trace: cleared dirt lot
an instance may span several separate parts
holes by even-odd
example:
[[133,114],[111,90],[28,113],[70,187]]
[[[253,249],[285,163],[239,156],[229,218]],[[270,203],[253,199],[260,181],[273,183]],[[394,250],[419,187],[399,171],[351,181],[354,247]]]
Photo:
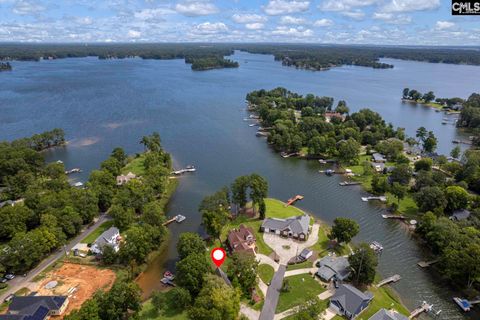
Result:
[[[36,290],[38,295],[65,295],[69,296],[69,305],[64,315],[68,314],[73,310],[77,309],[98,290],[107,290],[111,288],[116,276],[112,270],[106,269],[100,269],[93,266],[89,266],[69,263],[64,263],[61,267],[48,273]],[[53,289],[47,289],[46,285],[55,280],[58,284]]]

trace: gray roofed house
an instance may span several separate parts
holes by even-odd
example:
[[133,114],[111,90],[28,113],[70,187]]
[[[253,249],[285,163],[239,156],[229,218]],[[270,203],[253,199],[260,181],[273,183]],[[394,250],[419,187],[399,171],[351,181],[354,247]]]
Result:
[[469,218],[471,213],[470,212],[469,210],[463,209],[462,210],[458,210],[454,211],[452,215],[450,216],[450,220],[461,221],[461,220],[465,220]]
[[382,163],[386,162],[386,158],[382,154],[378,153],[373,153],[372,156],[373,161],[376,162]]
[[118,252],[119,248],[119,244],[120,234],[119,229],[115,227],[111,227],[100,235],[95,241],[92,245],[90,249],[94,254],[101,254],[105,245],[109,245],[116,251],[114,252]]
[[399,313],[394,310],[387,310],[382,308],[376,313],[371,317],[367,320],[408,320],[408,317],[405,316]]
[[64,312],[68,304],[68,297],[64,296],[14,296],[12,299],[6,314],[0,316],[0,320],[44,320],[48,319],[52,316],[59,316]]
[[322,279],[326,281],[330,281],[334,277],[339,280],[345,280],[350,274],[350,266],[347,257],[326,256],[319,261],[320,266],[316,274],[318,276]]
[[263,222],[261,226],[260,231],[265,232],[265,233],[269,232],[286,237],[290,237],[301,240],[307,240],[309,231],[310,217],[306,214],[301,216],[291,217],[286,219],[270,218],[266,218]]
[[334,294],[330,300],[330,308],[334,310],[338,314],[346,317],[349,319],[354,319],[362,311],[368,306],[373,298],[373,294],[367,291],[364,293],[352,286],[347,284],[341,284]]

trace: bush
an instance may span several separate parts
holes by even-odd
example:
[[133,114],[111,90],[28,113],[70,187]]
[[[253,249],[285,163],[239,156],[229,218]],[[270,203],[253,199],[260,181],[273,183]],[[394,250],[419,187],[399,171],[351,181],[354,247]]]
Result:
[[7,288],[8,286],[8,284],[6,283],[0,283],[0,290],[3,289]]

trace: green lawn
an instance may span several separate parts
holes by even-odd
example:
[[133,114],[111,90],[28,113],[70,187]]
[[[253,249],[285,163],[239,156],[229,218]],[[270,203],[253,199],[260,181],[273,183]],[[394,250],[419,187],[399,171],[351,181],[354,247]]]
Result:
[[393,290],[390,287],[386,286],[379,288],[373,287],[373,286],[368,289],[374,294],[374,298],[368,308],[363,311],[357,318],[359,320],[367,320],[382,308],[389,309],[395,309],[400,313],[407,316],[411,313],[401,304],[400,300]]
[[145,156],[146,155],[142,154],[137,157],[129,161],[125,167],[121,170],[122,174],[126,174],[129,172],[131,172],[137,175],[137,176],[141,176],[145,174],[145,169],[144,164]]
[[266,216],[273,218],[286,218],[294,216],[299,216],[305,214],[305,212],[293,206],[285,207],[285,202],[276,199],[270,198],[265,198],[266,210]]
[[188,319],[186,311],[167,310],[163,310],[158,313],[154,310],[150,300],[147,300],[143,305],[142,311],[140,313],[138,318],[141,320],[186,320]]
[[302,274],[284,278],[284,281],[288,279],[290,288],[289,292],[281,292],[279,298],[278,305],[277,303],[276,313],[279,313],[301,304],[308,300],[313,298],[326,290],[326,289],[322,287],[320,283],[315,280],[311,275],[307,274]]
[[84,239],[80,242],[85,243],[93,243],[102,233],[108,229],[113,226],[113,221],[106,221],[103,223],[96,229]]
[[[417,216],[418,214],[418,208],[415,202],[411,193],[407,193],[404,199],[401,200],[398,209],[398,213],[412,217]],[[388,200],[388,204],[390,204],[394,202],[397,203],[397,199],[391,194],[387,192]]]
[[[321,306],[321,310],[322,312],[328,308],[329,304],[329,299],[321,301],[320,302]],[[297,314],[293,314],[287,317],[283,318],[283,320],[294,320],[296,315]]]
[[309,260],[307,260],[301,263],[290,265],[287,266],[287,270],[294,270],[307,268],[311,268],[314,266],[313,261]]
[[311,249],[318,252],[320,256],[324,256],[322,255],[326,254],[328,248],[329,240],[327,236],[330,231],[328,226],[324,225],[325,224],[320,224],[320,226],[318,234],[318,240],[316,244],[309,248]]
[[265,264],[260,264],[258,268],[258,275],[262,280],[265,284],[269,284],[273,277],[274,273],[274,269],[272,266]]

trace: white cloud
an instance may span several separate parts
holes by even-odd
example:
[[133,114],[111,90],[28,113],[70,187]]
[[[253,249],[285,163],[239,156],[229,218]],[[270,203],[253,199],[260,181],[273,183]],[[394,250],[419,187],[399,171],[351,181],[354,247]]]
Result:
[[305,24],[305,19],[291,16],[282,16],[280,20],[281,25],[282,24],[293,25],[298,25]]
[[318,8],[324,11],[349,11],[353,8],[358,7],[362,7],[372,5],[379,2],[379,0],[325,0]]
[[138,11],[134,12],[134,17],[139,20],[147,21],[152,20],[162,19],[164,15],[170,14],[174,12],[170,9],[164,8],[157,8],[153,9],[145,9]]
[[13,11],[15,14],[22,15],[33,15],[43,11],[46,9],[39,1],[25,0],[20,0],[15,3],[13,7]]
[[401,15],[397,15],[390,13],[379,12],[375,12],[372,17],[377,20],[381,20],[387,23],[392,24],[409,24],[412,20],[410,16],[399,14]]
[[455,23],[447,21],[437,21],[435,27],[436,30],[444,30],[453,29],[451,28],[455,27]]
[[319,27],[327,27],[333,25],[333,21],[329,19],[319,19],[314,22],[314,26]]
[[187,1],[182,3],[178,3],[175,7],[176,11],[186,16],[201,16],[213,14],[218,12],[218,8],[213,4],[209,2],[199,1]]
[[359,10],[354,10],[356,11],[351,11],[341,12],[340,14],[349,18],[356,20],[361,20],[365,17],[365,13],[363,11]]
[[249,23],[245,25],[246,28],[250,30],[259,30],[264,28],[264,24],[262,23]]
[[212,22],[207,22],[196,25],[193,29],[193,32],[197,34],[213,34],[222,33],[228,31],[228,28],[224,23],[220,22],[210,23]]
[[293,37],[310,37],[313,35],[313,31],[310,29],[306,29],[302,27],[294,28],[296,27],[290,27],[280,26],[271,32],[274,35],[279,35]]
[[128,38],[132,38],[132,39],[141,37],[141,32],[133,30],[129,30],[127,34]]
[[91,25],[93,22],[92,18],[88,17],[77,17],[74,19],[77,24],[84,25]]
[[310,1],[299,1],[295,0],[291,1],[283,0],[270,0],[267,5],[263,8],[265,12],[269,15],[278,15],[295,13],[299,12],[303,12],[309,9]]
[[234,14],[232,17],[233,20],[238,23],[256,23],[265,22],[268,20],[267,17],[261,15],[255,14]]
[[440,5],[440,0],[420,0],[422,1],[416,0],[391,0],[390,2],[384,5],[381,9],[382,12],[410,12],[417,11],[432,10],[438,8]]

